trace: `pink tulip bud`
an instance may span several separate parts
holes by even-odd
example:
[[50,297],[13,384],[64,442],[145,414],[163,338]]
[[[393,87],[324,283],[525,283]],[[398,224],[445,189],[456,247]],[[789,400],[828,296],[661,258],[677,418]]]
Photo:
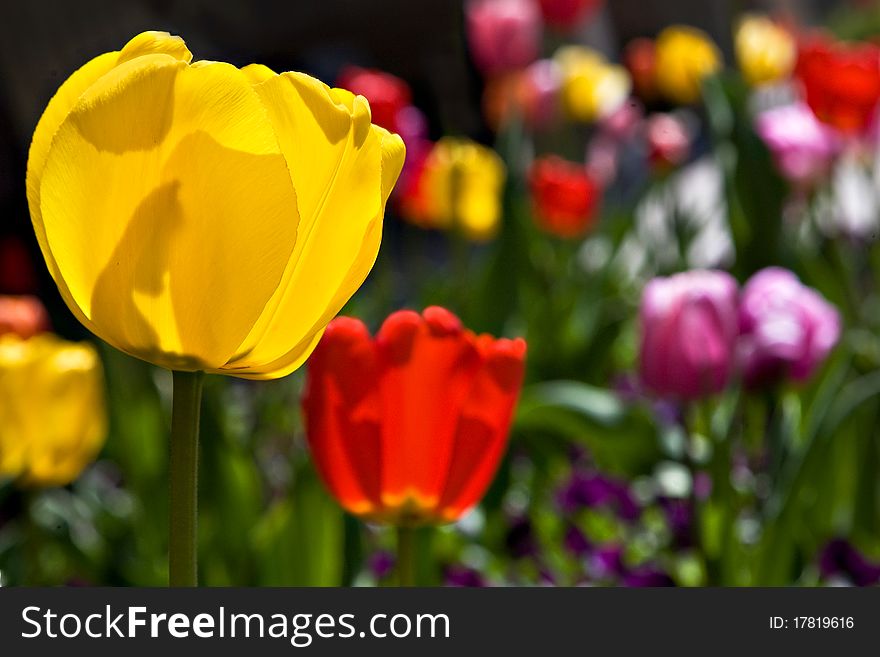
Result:
[[782,268],[770,267],[755,274],[745,285],[740,306],[739,319],[741,334],[739,352],[746,384],[753,387],[773,382],[787,375],[796,380],[806,380],[824,360],[839,339],[841,331],[840,317],[835,307],[814,290],[803,285],[793,273]]
[[640,315],[641,331],[640,358],[641,377],[646,386],[659,395],[689,400],[706,396],[720,391],[726,386],[732,373],[737,332],[737,283],[728,273],[712,270],[692,270],[665,278],[659,277],[649,281],[643,292]]

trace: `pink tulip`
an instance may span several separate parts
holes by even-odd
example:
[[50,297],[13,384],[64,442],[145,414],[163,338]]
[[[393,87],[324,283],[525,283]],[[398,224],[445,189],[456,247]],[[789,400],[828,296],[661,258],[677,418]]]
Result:
[[782,268],[770,267],[755,274],[745,285],[740,306],[739,319],[741,333],[739,351],[745,382],[752,387],[772,382],[787,375],[796,380],[806,380],[825,359],[839,339],[841,331],[841,320],[836,308],[814,290],[803,285],[793,273]]
[[820,122],[805,104],[798,103],[765,110],[756,118],[756,130],[771,152],[781,174],[790,181],[800,184],[811,184],[818,180],[828,172],[834,159],[841,149],[841,138],[835,130]]
[[535,60],[539,54],[542,34],[542,22],[540,12],[533,0],[472,0],[466,4],[466,17],[469,46],[476,66],[487,76],[523,68]]
[[643,292],[640,315],[641,331],[640,358],[641,378],[646,386],[658,395],[688,400],[700,398],[720,391],[726,386],[732,373],[737,335],[737,283],[728,273],[712,270],[692,270],[665,278],[659,277],[649,281]]

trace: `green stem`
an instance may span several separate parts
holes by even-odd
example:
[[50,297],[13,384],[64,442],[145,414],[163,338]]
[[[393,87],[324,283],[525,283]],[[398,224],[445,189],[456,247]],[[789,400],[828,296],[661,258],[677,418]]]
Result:
[[416,531],[414,528],[400,525],[397,529],[397,566],[398,584],[402,587],[411,587],[416,585]]
[[169,553],[169,584],[173,587],[197,587],[197,521],[198,441],[200,406],[204,373],[173,371],[173,395],[170,462],[170,530]]

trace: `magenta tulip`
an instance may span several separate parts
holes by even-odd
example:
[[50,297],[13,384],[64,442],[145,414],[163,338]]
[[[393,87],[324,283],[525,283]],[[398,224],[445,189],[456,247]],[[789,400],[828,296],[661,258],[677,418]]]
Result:
[[774,382],[786,376],[799,381],[807,379],[826,358],[839,339],[841,331],[841,321],[837,309],[814,290],[803,285],[793,273],[782,268],[770,267],[755,274],[745,285],[740,305],[739,318],[741,336],[739,348],[745,383],[752,387]]
[[737,332],[737,283],[728,273],[712,270],[693,270],[664,278],[659,276],[648,283],[643,292],[640,315],[641,331],[640,358],[641,377],[645,386],[659,395],[687,400],[697,399],[720,391],[728,384],[733,370]]
[[476,65],[486,76],[521,69],[535,60],[540,50],[542,31],[542,21],[539,9],[533,0],[470,0],[466,6],[467,33],[470,49]]
[[835,157],[840,152],[842,141],[838,133],[832,128],[818,120],[813,113],[805,104],[797,103],[767,110],[758,115],[755,125],[756,130],[772,154],[777,168],[782,176],[796,184],[812,184],[827,174]]

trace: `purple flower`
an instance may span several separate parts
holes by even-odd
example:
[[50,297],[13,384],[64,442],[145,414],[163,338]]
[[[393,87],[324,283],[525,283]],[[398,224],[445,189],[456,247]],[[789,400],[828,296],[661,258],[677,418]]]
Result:
[[444,582],[446,586],[455,587],[485,587],[486,583],[481,573],[474,569],[459,565],[453,565],[446,568],[444,572]]
[[648,566],[644,566],[630,571],[625,574],[622,579],[623,585],[629,587],[671,587],[676,585],[673,579],[665,572],[656,568]]
[[589,569],[593,577],[600,579],[608,579],[624,575],[626,571],[623,561],[623,550],[620,545],[604,545],[596,549],[592,554],[589,561]]
[[643,383],[656,394],[684,399],[696,399],[722,390],[728,383],[732,370],[737,330],[737,283],[728,273],[712,270],[692,270],[664,278],[655,278],[646,285],[642,296],[640,316],[641,331],[640,370]]
[[679,547],[689,547],[693,542],[693,508],[690,500],[685,499],[664,497],[658,500],[661,507],[665,513],[668,525],[673,538],[675,545]]
[[746,384],[753,387],[773,382],[787,375],[799,381],[807,379],[825,359],[840,337],[841,323],[837,310],[814,290],[803,285],[793,273],[784,269],[772,267],[758,272],[749,280],[744,289],[740,306],[740,357]]
[[533,62],[539,55],[542,31],[542,21],[537,5],[530,0],[470,0],[466,6],[466,17],[468,41],[475,64],[486,76],[519,69]]
[[377,579],[384,579],[390,575],[395,565],[395,559],[393,554],[384,550],[379,550],[371,555],[368,560],[368,568]]
[[767,110],[758,115],[756,122],[756,130],[773,155],[777,168],[784,177],[793,182],[806,184],[815,182],[828,172],[832,162],[841,149],[841,140],[836,131],[818,120],[810,109],[803,102]]
[[561,508],[567,513],[571,513],[581,508],[588,508],[609,507],[623,519],[631,521],[637,519],[641,513],[641,509],[638,503],[632,495],[626,483],[598,474],[575,473],[564,487],[560,490],[558,498]]
[[820,554],[819,563],[820,572],[825,579],[842,575],[851,581],[855,586],[872,586],[880,583],[880,564],[871,563],[845,539],[834,539],[827,544]]
[[592,546],[586,536],[574,525],[569,525],[566,530],[563,541],[565,548],[576,557],[583,558],[590,554]]

